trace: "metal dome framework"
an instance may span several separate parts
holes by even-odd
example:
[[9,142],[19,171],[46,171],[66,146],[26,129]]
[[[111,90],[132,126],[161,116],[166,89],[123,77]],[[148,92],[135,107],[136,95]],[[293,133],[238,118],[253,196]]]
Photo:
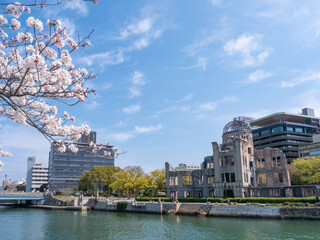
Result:
[[226,133],[239,131],[250,132],[251,130],[249,126],[245,122],[236,120],[234,120],[226,124],[223,130],[223,134],[227,134]]

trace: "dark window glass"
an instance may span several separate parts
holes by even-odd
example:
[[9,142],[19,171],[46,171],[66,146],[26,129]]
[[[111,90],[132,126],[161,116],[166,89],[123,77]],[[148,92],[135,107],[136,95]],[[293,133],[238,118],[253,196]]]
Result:
[[261,131],[261,136],[262,136],[266,135],[270,133],[269,129]]
[[235,182],[235,173],[231,173],[231,182]]
[[224,174],[226,175],[226,182],[230,182],[230,178],[229,173]]
[[253,135],[253,137],[259,137],[260,136],[260,132],[254,132]]
[[281,132],[283,131],[283,126],[278,126],[271,129],[271,131],[272,133]]
[[221,177],[222,182],[226,181],[225,180],[225,176],[222,172]]
[[290,126],[287,126],[287,131],[294,132],[294,128]]
[[311,134],[312,133],[312,129],[311,128],[307,128],[305,129],[306,133],[310,133]]

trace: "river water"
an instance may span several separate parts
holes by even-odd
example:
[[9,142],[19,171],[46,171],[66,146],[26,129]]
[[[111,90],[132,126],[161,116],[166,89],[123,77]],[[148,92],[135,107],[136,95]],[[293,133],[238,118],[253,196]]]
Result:
[[320,240],[320,221],[296,220],[274,220],[260,219],[238,218],[201,217],[193,216],[174,216],[150,214],[119,213],[107,212],[93,211],[86,213],[75,211],[49,210],[17,208],[0,208],[0,240],[13,240],[18,239],[29,240],[36,240],[40,239],[51,240],[62,239],[60,240],[85,239],[197,239],[236,239],[260,240],[263,239],[310,239]]

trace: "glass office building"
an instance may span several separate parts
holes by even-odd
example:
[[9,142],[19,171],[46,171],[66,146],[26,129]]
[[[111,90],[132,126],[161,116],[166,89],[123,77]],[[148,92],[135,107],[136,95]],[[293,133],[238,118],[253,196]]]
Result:
[[251,125],[259,128],[252,130],[254,145],[254,149],[262,149],[266,147],[277,148],[283,151],[286,156],[288,163],[292,163],[292,160],[299,157],[299,147],[309,144],[313,142],[312,138],[314,134],[320,133],[320,118],[315,117],[313,109],[306,108],[302,110],[302,114],[295,114],[283,112],[272,114],[252,121]]

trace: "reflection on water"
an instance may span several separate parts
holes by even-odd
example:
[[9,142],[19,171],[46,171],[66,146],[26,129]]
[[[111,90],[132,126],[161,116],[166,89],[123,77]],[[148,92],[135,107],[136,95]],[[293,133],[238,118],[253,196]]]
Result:
[[288,220],[274,220],[230,218],[198,217],[190,216],[179,216],[148,214],[137,214],[123,213],[101,212],[95,211],[91,212],[61,211],[55,211],[35,209],[12,208],[10,209],[0,208],[0,239],[30,239],[34,240],[41,239],[137,239],[249,239],[319,239],[320,229],[320,221]]

